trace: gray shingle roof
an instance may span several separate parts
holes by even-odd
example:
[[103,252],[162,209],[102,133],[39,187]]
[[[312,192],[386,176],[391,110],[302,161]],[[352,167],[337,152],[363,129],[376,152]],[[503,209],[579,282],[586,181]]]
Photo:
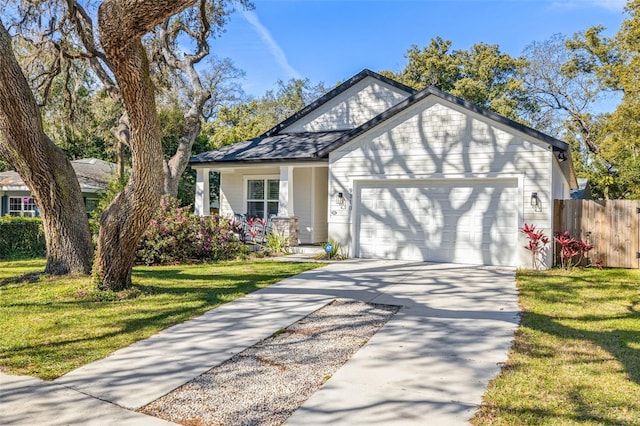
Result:
[[237,143],[191,157],[189,164],[217,162],[253,162],[276,161],[309,161],[318,160],[317,153],[342,137],[348,131],[332,131],[326,132],[283,133],[272,136],[258,137],[251,140]]
[[[102,160],[90,158],[88,159],[82,159],[70,161],[75,171],[82,190],[87,191],[105,190],[109,182],[115,175],[117,165]],[[27,187],[24,182],[17,172],[13,171],[9,171],[0,173],[0,189],[5,190],[23,190]]]
[[[315,161],[329,157],[329,153],[420,101],[430,96],[435,96],[463,107],[478,114],[550,144],[555,151],[567,152],[570,146],[564,142],[493,112],[430,86],[418,92],[366,69],[361,72],[259,137],[194,156],[188,163],[195,164],[226,162],[251,162],[303,160]],[[278,133],[283,129],[345,90],[367,76],[373,77],[395,85],[412,94],[402,101],[370,120],[351,130],[326,132]]]
[[82,159],[71,161],[82,189],[106,190],[109,182],[116,176],[117,166],[116,164],[93,158]]

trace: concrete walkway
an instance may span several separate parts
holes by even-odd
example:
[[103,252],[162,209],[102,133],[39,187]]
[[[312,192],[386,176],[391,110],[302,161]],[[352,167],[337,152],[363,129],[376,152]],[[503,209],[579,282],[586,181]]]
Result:
[[0,375],[0,424],[49,425],[87,424],[104,425],[157,425],[170,423],[132,411],[145,405],[231,357],[337,298],[396,305],[403,307],[372,339],[288,420],[289,425],[335,424],[356,425],[465,424],[480,403],[488,381],[499,372],[499,364],[505,361],[519,317],[513,269],[445,264],[352,260],[337,263],[293,277],[210,311],[198,318],[178,325],[114,353],[106,358],[75,370],[50,383],[31,378]]

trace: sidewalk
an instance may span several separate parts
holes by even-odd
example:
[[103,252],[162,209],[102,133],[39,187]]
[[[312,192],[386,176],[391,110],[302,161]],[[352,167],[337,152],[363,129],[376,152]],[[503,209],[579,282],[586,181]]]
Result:
[[137,425],[169,423],[130,411],[141,407],[296,321],[337,298],[404,306],[401,310],[344,366],[289,419],[288,424],[364,424],[397,425],[418,424],[466,424],[480,402],[488,381],[499,372],[498,364],[505,361],[518,320],[517,297],[513,270],[504,268],[472,267],[462,265],[353,260],[340,262],[293,277],[212,310],[193,320],[177,325],[149,338],[117,351],[108,357],[73,371],[51,383],[29,378],[0,375],[0,424],[101,424]]

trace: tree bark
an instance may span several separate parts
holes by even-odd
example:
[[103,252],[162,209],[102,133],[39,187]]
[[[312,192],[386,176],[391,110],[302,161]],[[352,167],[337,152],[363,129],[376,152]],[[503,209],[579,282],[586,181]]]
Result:
[[183,132],[180,136],[178,147],[175,154],[171,158],[164,161],[164,182],[163,193],[172,197],[177,198],[180,179],[188,163],[190,157],[193,144],[201,129],[200,115],[197,116],[187,116]]
[[57,147],[44,132],[40,112],[27,81],[15,58],[11,44],[11,38],[1,21],[0,23],[0,131],[3,136],[0,140],[0,154],[17,171],[31,191],[42,217],[47,249],[46,273],[57,275],[70,273],[75,274],[86,274],[90,272],[93,254],[93,246],[81,190],[74,169],[62,150]]
[[152,2],[142,2],[135,0],[107,0],[101,4],[98,13],[98,27],[105,54],[115,75],[130,122],[130,145],[132,160],[132,170],[129,182],[125,188],[101,216],[96,260],[94,264],[94,276],[99,288],[117,291],[131,286],[131,273],[137,245],[159,204],[163,188],[163,157],[160,128],[148,62],[141,37],[168,17],[193,4],[195,0],[160,0]]
[[125,146],[130,147],[130,137],[129,120],[126,111],[120,118],[117,126],[111,129],[112,134],[116,140],[116,154],[118,175],[120,179],[124,178],[126,169],[125,162]]

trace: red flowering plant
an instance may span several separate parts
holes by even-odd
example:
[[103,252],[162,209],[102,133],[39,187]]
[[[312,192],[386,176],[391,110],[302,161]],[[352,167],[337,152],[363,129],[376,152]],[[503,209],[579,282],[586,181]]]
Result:
[[[581,264],[586,254],[594,248],[594,246],[589,244],[585,241],[572,238],[569,232],[567,231],[561,233],[557,233],[555,237],[556,243],[560,245],[560,251],[561,267],[566,270]],[[596,266],[600,267],[597,263]]]
[[528,245],[524,247],[532,253],[532,269],[540,269],[542,256],[546,246],[549,244],[550,240],[547,236],[545,236],[542,230],[537,230],[534,225],[524,224],[524,225],[521,231],[526,235],[529,241]]
[[244,239],[244,228],[246,224],[246,223],[243,219],[236,217],[229,219],[229,221],[232,232],[239,240],[243,241]]
[[257,217],[248,218],[245,239],[245,241],[251,241],[255,242],[260,243],[264,242],[265,236],[266,219],[261,218]]

